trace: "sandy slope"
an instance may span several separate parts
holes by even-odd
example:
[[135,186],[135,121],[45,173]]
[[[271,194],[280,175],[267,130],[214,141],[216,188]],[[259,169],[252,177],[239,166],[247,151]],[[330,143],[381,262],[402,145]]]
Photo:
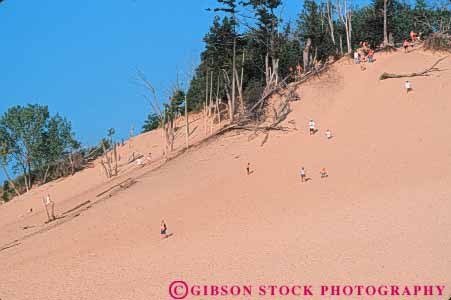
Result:
[[[414,92],[406,96],[402,79],[376,80],[383,71],[394,72],[416,71],[432,64],[438,58],[431,54],[415,51],[408,54],[378,55],[376,63],[362,73],[357,66],[345,61],[338,63],[319,80],[313,80],[299,89],[302,100],[292,104],[293,111],[284,124],[291,130],[271,133],[267,143],[261,148],[262,136],[249,140],[248,135],[232,133],[190,151],[154,171],[124,164],[120,180],[132,176],[139,182],[134,186],[109,198],[100,199],[94,196],[112,184],[105,181],[98,167],[84,171],[71,178],[37,189],[20,199],[0,208],[0,249],[6,245],[13,247],[0,251],[0,299],[168,299],[168,286],[171,281],[181,279],[198,284],[442,284],[447,285],[446,294],[451,294],[451,220],[448,215],[451,208],[451,58],[440,64],[444,70],[431,76],[412,78]],[[40,197],[48,190],[54,195],[59,214],[87,200],[93,201],[88,209],[83,207],[51,225],[42,225],[45,218]],[[157,132],[138,137],[120,151],[127,158],[132,151],[144,153],[159,143],[161,136]],[[159,235],[159,222],[164,217],[173,236],[161,242]],[[307,121],[314,118],[321,132],[312,137],[308,135]],[[301,185],[298,174],[302,165],[312,181]],[[192,139],[199,140],[203,135],[201,121],[193,121],[193,127],[199,126]],[[323,166],[329,170],[330,178],[321,180],[318,173]],[[246,177],[244,167],[250,161],[255,172]],[[329,141],[324,138],[324,132],[329,127],[335,137]],[[28,207],[34,207],[34,213],[27,216]],[[151,153],[161,155],[161,147]],[[21,228],[35,225],[26,231]]]

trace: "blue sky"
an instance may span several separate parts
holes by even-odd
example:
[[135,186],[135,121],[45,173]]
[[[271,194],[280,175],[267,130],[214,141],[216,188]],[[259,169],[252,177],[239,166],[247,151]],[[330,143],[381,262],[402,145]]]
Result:
[[[135,82],[137,68],[141,69],[160,91],[169,88],[174,81],[177,68],[184,72],[198,62],[203,46],[202,39],[211,24],[213,14],[204,10],[215,5],[215,0],[165,1],[135,0],[112,0],[66,1],[48,0],[32,1],[6,0],[0,7],[0,114],[4,113],[9,106],[36,103],[47,105],[52,113],[60,113],[71,121],[77,137],[85,146],[97,144],[98,140],[106,134],[108,128],[115,127],[118,139],[127,136],[132,125],[139,131],[146,116],[150,111],[150,106],[142,96],[142,90]],[[284,9],[285,19],[294,18],[301,8],[302,0],[285,0]]]

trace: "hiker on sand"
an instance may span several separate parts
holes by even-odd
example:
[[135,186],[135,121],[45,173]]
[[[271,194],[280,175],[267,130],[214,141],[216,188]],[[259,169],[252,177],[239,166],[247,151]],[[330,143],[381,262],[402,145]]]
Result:
[[301,181],[301,183],[304,183],[306,180],[306,175],[304,167],[302,167],[300,171]]
[[49,221],[52,221],[56,219],[54,212],[54,203],[51,199],[49,194],[45,197],[44,204],[45,202],[45,207],[48,215]]
[[250,163],[247,163],[246,169],[247,175],[250,175],[251,174],[250,167]]
[[323,167],[320,172],[321,179],[322,178],[327,178],[328,176],[328,172],[327,174],[326,168]]
[[411,82],[407,80],[406,82],[405,80],[404,86],[406,90],[407,95],[411,90],[412,92],[412,86]]
[[374,50],[370,49],[368,52],[368,63],[373,63],[374,61],[374,52],[375,54]]
[[409,43],[406,39],[405,41],[404,39],[403,46],[405,53],[408,53],[408,48],[410,44]]
[[354,60],[355,64],[359,64],[360,62],[359,54],[357,50],[354,52]]
[[168,237],[167,230],[167,226],[164,220],[161,221],[160,230],[161,238],[163,239]]
[[316,131],[315,124],[316,123],[312,120],[310,120],[309,123],[309,129],[310,135],[314,135]]
[[365,71],[366,69],[366,56],[362,53],[360,56],[360,67],[361,71]]
[[325,133],[325,135],[327,139],[331,139],[332,137],[332,136],[331,132],[328,128]]
[[138,158],[137,161],[137,166],[139,167],[143,167],[144,165],[144,164],[141,158]]

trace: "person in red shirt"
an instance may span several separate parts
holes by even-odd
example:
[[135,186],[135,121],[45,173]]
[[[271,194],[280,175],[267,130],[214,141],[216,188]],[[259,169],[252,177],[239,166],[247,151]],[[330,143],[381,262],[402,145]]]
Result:
[[368,63],[372,63],[374,60],[374,50],[370,49],[368,52]]
[[411,40],[412,42],[416,42],[417,38],[417,34],[415,32],[411,31],[410,34]]

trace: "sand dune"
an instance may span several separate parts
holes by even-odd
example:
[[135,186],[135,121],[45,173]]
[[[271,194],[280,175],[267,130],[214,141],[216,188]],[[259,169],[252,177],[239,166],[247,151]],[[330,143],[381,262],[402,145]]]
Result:
[[[122,164],[120,177],[108,183],[98,164],[71,177],[43,186],[0,208],[0,299],[169,299],[168,286],[173,280],[184,280],[191,284],[310,284],[445,284],[447,299],[451,291],[451,255],[451,125],[451,58],[440,64],[442,70],[427,77],[412,78],[414,91],[407,95],[403,87],[403,79],[377,80],[382,72],[412,72],[430,66],[439,56],[417,50],[410,53],[380,54],[365,72],[348,60],[337,62],[328,73],[299,87],[302,100],[291,104],[293,111],[282,125],[290,130],[270,133],[268,142],[262,147],[263,135],[250,139],[248,133],[231,132],[195,148],[162,165],[161,133],[156,131],[136,137],[120,149]],[[55,198],[57,214],[65,217],[47,226],[41,198],[47,191]],[[125,162],[132,153],[146,153],[151,151],[154,157],[152,165],[141,168]],[[96,195],[118,182],[130,177],[138,181],[134,185],[109,197]],[[204,136],[202,120],[192,117],[193,143],[199,142]],[[158,224],[164,218],[173,236],[160,241]],[[314,118],[320,131],[309,137],[307,122]],[[299,174],[301,166],[305,167],[309,181],[301,185]],[[320,180],[319,173],[324,166],[330,177]],[[328,141],[324,136],[325,129],[330,129],[335,137]],[[248,161],[255,172],[249,176],[244,173]],[[185,140],[180,137],[175,148],[181,149]],[[213,297],[190,297],[194,299],[209,299]]]

